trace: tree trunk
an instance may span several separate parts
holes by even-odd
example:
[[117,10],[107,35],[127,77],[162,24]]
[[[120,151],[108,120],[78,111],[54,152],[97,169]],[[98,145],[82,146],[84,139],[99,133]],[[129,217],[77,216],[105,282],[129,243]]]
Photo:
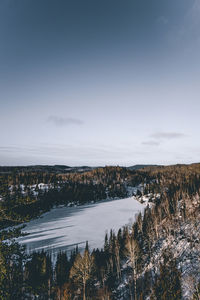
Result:
[[86,285],[84,281],[83,283],[83,300],[86,300],[85,289]]
[[132,286],[131,282],[129,282],[129,286],[130,296],[130,300],[133,300],[132,291]]
[[137,281],[136,270],[134,267],[134,300],[137,300]]
[[48,280],[48,300],[50,300],[51,290],[51,283],[49,278]]

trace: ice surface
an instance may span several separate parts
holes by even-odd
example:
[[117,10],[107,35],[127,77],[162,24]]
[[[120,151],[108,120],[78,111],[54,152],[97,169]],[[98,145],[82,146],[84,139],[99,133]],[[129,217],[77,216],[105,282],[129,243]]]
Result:
[[77,243],[81,249],[85,246],[85,242],[88,241],[91,249],[98,247],[103,247],[104,241],[105,233],[110,231],[111,228],[117,233],[118,229],[126,225],[134,222],[136,214],[143,210],[144,206],[138,202],[134,197],[110,201],[105,201],[97,204],[93,204],[76,207],[67,207],[53,208],[50,212],[46,213],[40,218],[30,221],[24,230],[26,232],[30,234],[26,236],[19,238],[18,241],[27,246],[27,251],[39,250],[46,249],[54,254],[61,250],[71,250]]

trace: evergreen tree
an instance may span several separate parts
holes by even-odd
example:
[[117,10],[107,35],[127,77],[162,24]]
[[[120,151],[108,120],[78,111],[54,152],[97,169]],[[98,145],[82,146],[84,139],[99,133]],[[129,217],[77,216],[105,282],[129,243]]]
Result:
[[155,299],[160,300],[181,300],[182,293],[181,288],[181,282],[180,273],[177,268],[176,266],[176,262],[172,255],[170,251],[166,251],[163,255],[163,263],[160,264],[160,271],[158,276],[157,276],[154,288],[154,293]]
[[57,259],[55,269],[55,276],[56,284],[58,287],[59,300],[60,298],[61,300],[61,295],[62,289],[65,283],[67,283],[69,278],[70,266],[70,262],[68,261],[66,253],[62,252],[60,252],[57,257]]
[[19,299],[23,299],[23,291],[24,287],[23,276],[23,263],[25,256],[23,248],[18,244],[14,242],[8,243],[4,242],[0,242],[0,299],[5,300]]
[[198,283],[195,287],[195,292],[194,292],[192,300],[200,300],[200,281],[199,284]]

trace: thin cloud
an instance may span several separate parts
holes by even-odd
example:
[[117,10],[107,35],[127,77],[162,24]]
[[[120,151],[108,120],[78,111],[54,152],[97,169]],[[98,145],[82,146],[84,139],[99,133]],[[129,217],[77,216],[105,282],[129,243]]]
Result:
[[158,142],[153,140],[149,140],[151,141],[142,142],[143,145],[152,146],[158,146],[161,144]]
[[153,134],[152,133],[151,138],[152,138],[156,140],[164,140],[177,139],[186,137],[186,135],[182,133],[174,132],[158,132]]
[[[17,152],[15,146],[8,146],[4,148],[10,149],[9,155],[7,150],[1,153],[1,146],[0,149],[0,164],[7,165],[20,165],[51,164],[81,165],[88,165],[92,166],[105,165],[130,165],[134,164],[132,161],[132,157],[134,157],[134,161],[139,164],[143,156],[147,157],[147,152],[140,149],[133,150],[132,147],[128,148],[117,145],[107,144],[97,144],[80,143],[76,144],[51,144],[29,145],[31,146],[23,145],[19,146]],[[9,163],[4,163],[4,161],[9,161]]]
[[65,118],[53,115],[48,117],[47,121],[55,125],[56,126],[61,127],[71,125],[82,125],[84,122],[82,120],[74,118],[67,118],[69,117]]
[[167,18],[164,16],[160,16],[157,20],[158,23],[160,24],[167,25],[169,21],[168,18]]

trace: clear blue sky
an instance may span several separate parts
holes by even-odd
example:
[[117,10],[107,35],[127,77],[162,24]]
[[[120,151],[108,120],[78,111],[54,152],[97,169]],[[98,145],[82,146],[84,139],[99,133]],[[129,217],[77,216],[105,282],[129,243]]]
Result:
[[131,165],[139,163],[150,163],[165,164],[198,162],[200,154],[199,114],[200,110],[200,0],[194,0],[65,0],[0,0],[0,165],[55,164],[80,165],[104,165],[108,164]]

